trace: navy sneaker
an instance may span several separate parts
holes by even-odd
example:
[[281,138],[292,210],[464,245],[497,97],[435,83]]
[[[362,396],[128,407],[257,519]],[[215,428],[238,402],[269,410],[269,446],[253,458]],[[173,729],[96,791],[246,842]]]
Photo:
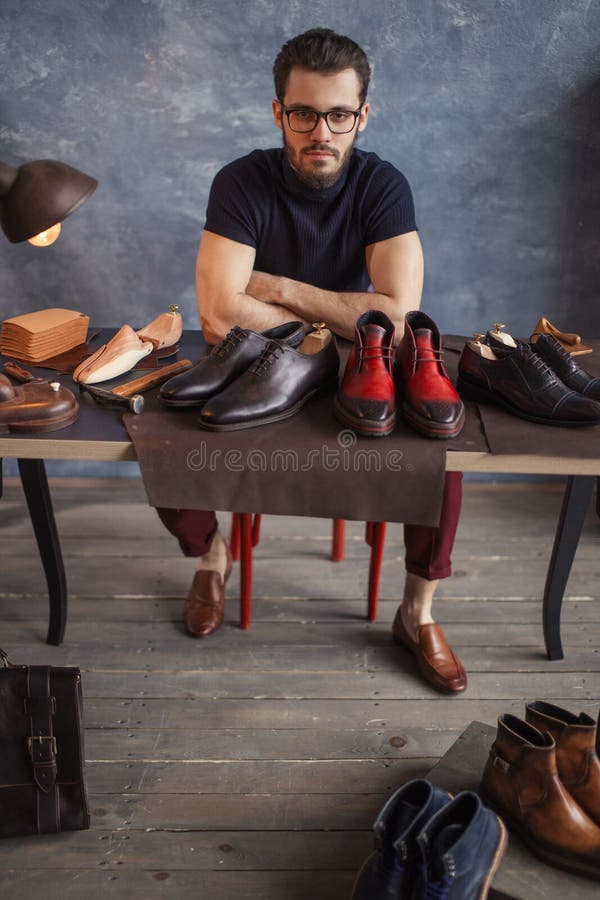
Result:
[[351,900],[402,900],[411,898],[419,856],[416,844],[416,836],[430,818],[446,804],[450,803],[451,797],[447,792],[434,787],[426,780],[416,779],[407,783],[392,795],[379,814],[374,824],[375,850],[366,860],[357,877]]
[[499,866],[507,846],[507,834],[503,823],[492,811],[483,805],[478,795],[469,790],[457,795],[454,799],[427,822],[416,839],[421,856],[415,900],[486,900],[493,877]]

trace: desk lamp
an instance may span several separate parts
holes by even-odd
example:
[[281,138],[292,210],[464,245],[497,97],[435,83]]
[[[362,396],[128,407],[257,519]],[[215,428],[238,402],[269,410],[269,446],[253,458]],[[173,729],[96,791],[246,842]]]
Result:
[[56,240],[60,233],[60,222],[81,206],[97,187],[98,182],[93,178],[64,163],[54,160],[37,160],[14,168],[0,161],[0,225],[9,241],[15,243],[27,240],[36,246],[48,246]]

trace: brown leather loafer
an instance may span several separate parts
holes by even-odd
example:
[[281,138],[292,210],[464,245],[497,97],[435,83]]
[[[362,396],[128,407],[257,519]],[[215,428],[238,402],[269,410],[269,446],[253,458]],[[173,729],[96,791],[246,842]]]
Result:
[[184,623],[189,634],[194,637],[205,637],[215,631],[222,623],[224,615],[225,595],[225,584],[231,572],[232,566],[232,557],[228,546],[226,544],[227,561],[224,579],[218,572],[211,570],[200,570],[195,573],[194,579],[184,607]]
[[425,680],[438,690],[447,693],[463,692],[467,685],[467,675],[460,661],[453,652],[447,642],[441,626],[436,623],[421,625],[418,630],[418,642],[413,640],[404,627],[399,607],[393,625],[393,636],[396,642],[403,645],[414,655],[419,669]]

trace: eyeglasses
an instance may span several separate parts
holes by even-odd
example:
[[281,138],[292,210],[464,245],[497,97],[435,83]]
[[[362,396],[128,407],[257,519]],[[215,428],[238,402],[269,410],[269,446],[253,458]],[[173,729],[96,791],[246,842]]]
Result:
[[353,111],[347,110],[330,110],[326,112],[319,112],[310,108],[287,108],[282,106],[282,110],[286,115],[289,127],[293,132],[308,133],[315,129],[320,119],[324,119],[330,131],[335,134],[344,134],[352,131],[361,112],[362,106]]

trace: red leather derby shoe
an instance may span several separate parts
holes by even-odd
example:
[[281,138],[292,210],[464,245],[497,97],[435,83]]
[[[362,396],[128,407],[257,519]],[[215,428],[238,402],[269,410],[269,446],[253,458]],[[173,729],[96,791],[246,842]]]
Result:
[[405,628],[399,607],[393,625],[393,637],[396,642],[406,647],[414,656],[419,669],[424,678],[436,689],[445,693],[456,693],[464,691],[467,685],[467,675],[461,662],[451,649],[447,642],[441,626],[436,623],[425,624],[418,627],[417,641],[414,641]]
[[334,409],[337,419],[360,435],[374,437],[387,435],[393,430],[396,420],[396,407],[393,371],[393,345],[395,329],[393,324],[385,313],[375,310],[369,310],[360,316],[356,322],[354,346],[348,359],[343,378],[334,403]]
[[231,572],[232,566],[232,555],[226,544],[227,561],[225,574],[222,578],[219,572],[210,570],[198,570],[195,574],[191,588],[185,603],[184,614],[184,621],[187,632],[194,637],[206,637],[217,629],[222,623],[224,616],[225,594],[225,584]]
[[419,310],[406,313],[404,334],[396,355],[396,369],[398,392],[402,399],[401,409],[406,420],[415,430],[429,437],[438,438],[455,438],[463,428],[465,415],[464,406],[445,369],[439,329],[430,317]]

